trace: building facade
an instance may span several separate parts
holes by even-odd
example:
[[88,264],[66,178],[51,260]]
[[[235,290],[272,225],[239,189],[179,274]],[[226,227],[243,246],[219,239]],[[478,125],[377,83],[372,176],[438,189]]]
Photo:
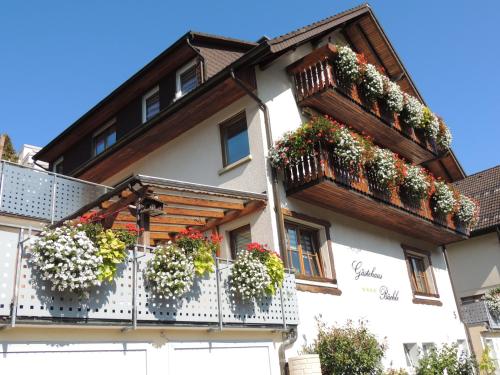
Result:
[[[49,163],[52,171],[106,186],[106,198],[119,197],[111,204],[130,204],[122,191],[133,181],[153,186],[169,198],[170,212],[194,206],[198,211],[197,222],[185,214],[152,222],[146,229],[150,244],[168,240],[172,234],[193,226],[204,231],[216,230],[224,237],[219,256],[229,260],[248,242],[266,243],[278,252],[295,275],[294,288],[299,320],[285,315],[282,301],[283,320],[276,324],[263,313],[268,322],[256,326],[244,321],[232,326],[221,323],[220,330],[191,325],[189,329],[178,324],[147,326],[137,319],[132,329],[124,332],[110,324],[98,323],[76,327],[71,323],[36,325],[25,322],[0,334],[6,353],[37,353],[49,350],[55,357],[64,351],[67,362],[86,358],[88,352],[98,353],[108,365],[114,362],[113,355],[128,358],[121,363],[126,371],[157,373],[166,368],[172,374],[204,372],[276,374],[283,370],[286,359],[299,353],[317,335],[316,318],[332,325],[361,320],[388,346],[384,367],[411,369],[430,347],[452,342],[466,349],[467,336],[456,304],[443,245],[467,239],[468,231],[455,225],[450,218],[433,218],[427,201],[424,207],[405,206],[402,202],[376,193],[361,181],[352,181],[326,159],[306,162],[284,170],[272,169],[267,156],[269,148],[285,133],[295,130],[315,115],[327,115],[371,136],[378,145],[392,150],[451,183],[465,176],[452,151],[440,152],[433,143],[415,133],[409,133],[376,109],[365,106],[355,90],[348,92],[337,86],[331,67],[331,57],[338,45],[347,45],[380,68],[407,93],[424,102],[369,6],[363,5],[271,40],[264,38],[255,43],[189,32],[38,152],[35,159]],[[26,357],[9,354],[3,360],[14,369]],[[119,227],[134,221],[126,215],[118,215],[110,226]],[[182,198],[173,198],[164,191],[182,191]],[[103,210],[102,199],[96,196],[93,205]],[[74,218],[81,214],[78,207],[68,217]],[[25,366],[40,366],[34,359]],[[225,197],[214,204],[214,196]]]
[[481,358],[484,347],[488,346],[490,350],[490,355],[495,362],[497,373],[500,373],[500,364],[498,360],[500,351],[499,321],[498,314],[489,308],[484,298],[489,290],[500,287],[500,277],[499,273],[500,261],[500,239],[499,235],[500,215],[500,167],[498,166],[477,173],[455,183],[457,187],[479,201],[481,205],[480,215],[477,224],[471,229],[471,237],[468,241],[450,244],[447,248],[449,256],[451,275],[462,311],[463,318],[466,323],[472,345],[477,358]]

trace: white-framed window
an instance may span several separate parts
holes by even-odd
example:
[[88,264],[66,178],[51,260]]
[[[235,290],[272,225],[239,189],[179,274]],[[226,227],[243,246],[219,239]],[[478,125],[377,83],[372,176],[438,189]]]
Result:
[[180,98],[196,88],[199,84],[198,73],[197,75],[198,59],[194,59],[188,63],[181,68],[176,72],[176,99]]
[[417,343],[404,343],[403,345],[406,361],[407,367],[412,368],[416,367],[418,363],[419,357],[419,349]]
[[108,122],[104,127],[94,134],[93,139],[93,156],[96,156],[107,150],[109,148],[116,143],[117,138],[116,137],[116,133],[115,120],[111,120],[113,121]]
[[63,163],[64,159],[62,155],[61,157],[56,160],[53,164],[52,167],[52,171],[56,173],[61,174],[63,173]]
[[144,123],[148,121],[160,112],[160,106],[159,87],[157,86],[151,90],[144,95],[142,101],[142,122]]

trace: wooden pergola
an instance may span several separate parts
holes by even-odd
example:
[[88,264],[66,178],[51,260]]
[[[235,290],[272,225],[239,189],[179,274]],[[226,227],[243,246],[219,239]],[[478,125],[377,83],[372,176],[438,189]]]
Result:
[[161,202],[161,212],[156,212],[156,216],[146,214],[145,220],[141,225],[144,229],[142,241],[152,245],[173,239],[176,234],[186,229],[217,232],[219,226],[262,209],[267,205],[267,194],[247,192],[147,176],[137,175],[127,179],[93,202],[55,224],[57,226],[68,220],[75,220],[86,214],[92,214],[95,221],[101,222],[106,228],[119,229],[125,229],[130,225],[138,224],[137,205],[149,199],[155,202]]

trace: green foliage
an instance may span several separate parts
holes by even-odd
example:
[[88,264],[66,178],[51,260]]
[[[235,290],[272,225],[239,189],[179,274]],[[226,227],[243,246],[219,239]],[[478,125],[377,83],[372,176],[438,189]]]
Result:
[[114,230],[114,232],[117,238],[124,243],[125,243],[126,248],[130,248],[136,245],[138,235],[134,232],[129,230]]
[[496,368],[495,363],[491,357],[490,354],[491,350],[487,345],[484,349],[480,360],[478,366],[481,375],[491,375],[495,374]]
[[327,375],[377,375],[382,374],[382,366],[381,361],[384,355],[385,349],[384,345],[379,343],[376,338],[367,328],[364,322],[360,321],[356,327],[350,320],[345,326],[341,327],[328,326],[324,323],[318,320],[318,335],[312,345],[304,347],[304,353],[315,353],[319,354],[321,364],[322,374]]
[[99,236],[104,230],[103,226],[99,223],[92,223],[88,222],[90,223],[80,223],[82,229],[90,240],[97,246],[98,246],[98,242]]
[[201,232],[194,230],[187,230],[182,232],[177,236],[175,241],[177,246],[184,250],[187,255],[192,258],[196,273],[199,277],[205,274],[214,272],[215,261],[214,256],[218,245],[221,239],[215,234],[208,238],[204,236]]
[[3,152],[0,159],[13,162],[17,162],[18,160],[18,156],[13,146],[12,142],[8,134],[4,134],[0,137],[4,137],[4,141]]
[[108,281],[112,281],[117,271],[117,264],[122,263],[125,259],[127,254],[126,249],[126,244],[118,238],[114,231],[108,229],[97,234],[97,245],[99,249],[98,254],[102,257],[103,261],[99,268],[99,272],[98,279],[101,281],[107,280]]
[[448,375],[469,375],[474,373],[475,361],[463,352],[459,355],[457,345],[448,345],[444,344],[440,349],[432,348],[429,353],[420,360],[416,372],[417,375],[442,375],[446,369]]
[[205,244],[201,245],[194,254],[193,263],[194,263],[195,273],[199,276],[206,274],[213,273],[215,264],[213,253],[213,249]]
[[274,253],[270,253],[264,263],[267,269],[267,272],[271,280],[270,284],[266,287],[266,293],[269,295],[274,295],[276,292],[276,290],[282,287],[284,279],[284,271],[285,273],[284,265],[281,259]]

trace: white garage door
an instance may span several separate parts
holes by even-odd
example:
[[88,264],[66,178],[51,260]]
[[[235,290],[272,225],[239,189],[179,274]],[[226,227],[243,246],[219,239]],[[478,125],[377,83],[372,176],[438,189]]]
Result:
[[146,375],[146,350],[110,351],[65,351],[62,349],[59,351],[13,351],[0,354],[0,374],[17,374],[22,375],[26,374],[49,375],[67,374],[76,375],[102,374],[139,375]]
[[168,375],[194,375],[205,374],[210,375],[214,374],[221,375],[269,375],[273,374],[272,368],[273,364],[271,360],[268,346],[263,346],[207,347],[199,346],[201,347],[178,347],[174,348],[171,358],[171,373]]

